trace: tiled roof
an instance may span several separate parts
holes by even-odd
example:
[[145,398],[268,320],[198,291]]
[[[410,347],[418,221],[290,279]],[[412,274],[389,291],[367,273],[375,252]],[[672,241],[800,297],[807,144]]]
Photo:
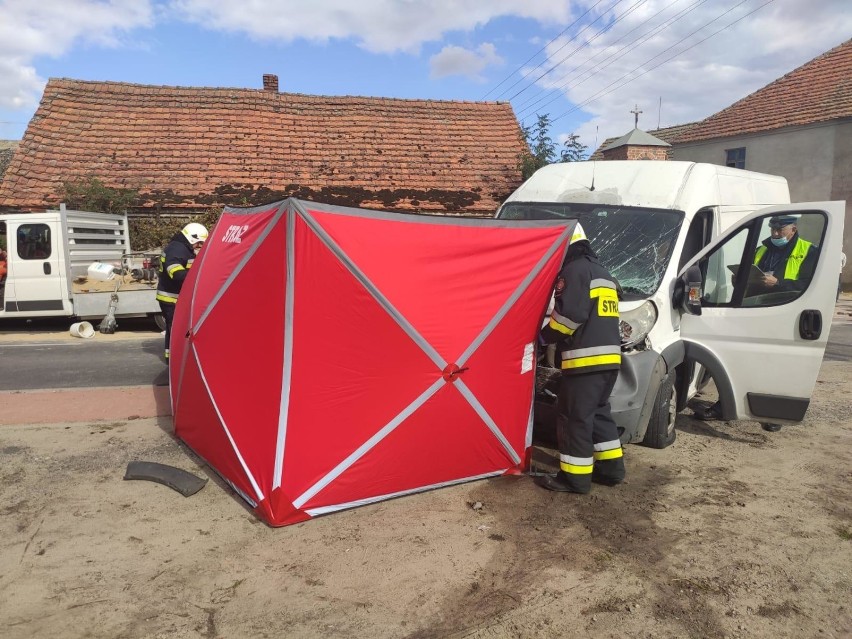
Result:
[[614,141],[602,150],[607,150],[611,148],[615,148],[626,145],[651,146],[656,146],[669,147],[672,145],[646,132],[641,130],[637,127]]
[[[645,132],[667,143],[672,144],[685,132],[698,124],[694,122],[685,124],[662,128]],[[604,160],[603,150],[620,138],[618,137],[613,137],[605,140],[601,146],[588,158],[591,160]]]
[[152,86],[123,83],[51,79],[0,186],[0,207],[41,208],[57,204],[63,181],[92,176],[112,187],[139,189],[144,207],[179,210],[226,204],[257,204],[291,196],[341,205],[407,210],[490,213],[522,182],[517,158],[524,148],[519,125],[509,103],[418,100],[342,96],[315,96],[264,90]]
[[0,181],[2,178],[11,161],[13,154],[19,143],[18,141],[0,140]]
[[706,119],[678,139],[679,143],[735,136],[772,130],[790,126],[800,126],[844,118],[852,117],[852,38],[730,106]]

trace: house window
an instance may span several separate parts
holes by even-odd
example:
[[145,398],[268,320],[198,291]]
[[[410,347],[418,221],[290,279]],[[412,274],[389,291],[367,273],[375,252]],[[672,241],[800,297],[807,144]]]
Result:
[[726,150],[726,161],[725,165],[728,167],[743,169],[745,168],[745,164],[746,150],[744,146],[739,148],[731,149]]

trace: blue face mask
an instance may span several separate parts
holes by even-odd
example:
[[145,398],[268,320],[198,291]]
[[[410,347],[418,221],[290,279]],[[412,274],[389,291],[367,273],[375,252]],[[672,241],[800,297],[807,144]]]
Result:
[[781,238],[771,238],[771,241],[773,245],[777,247],[781,247],[785,246],[788,242],[788,238],[784,237],[779,237]]

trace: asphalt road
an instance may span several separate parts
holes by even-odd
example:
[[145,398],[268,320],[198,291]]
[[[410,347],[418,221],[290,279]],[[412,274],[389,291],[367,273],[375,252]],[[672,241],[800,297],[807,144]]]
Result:
[[824,358],[825,360],[840,361],[848,361],[852,360],[852,324],[845,323],[841,324],[836,323],[832,325],[829,336],[829,340]]
[[25,323],[18,320],[0,322],[0,391],[148,385],[168,385],[167,367],[162,359],[163,337],[149,320],[121,320],[118,333],[111,335],[97,334],[91,339],[72,338],[68,331],[70,321],[50,319]]
[[[115,335],[105,337],[98,334],[92,339],[71,338],[67,332],[67,320],[58,324],[47,322],[29,327],[24,340],[15,334],[8,325],[0,324],[0,331],[5,331],[0,337],[0,391],[148,385],[168,385],[167,368],[162,359],[163,337],[144,322],[133,324],[126,320]],[[832,326],[825,360],[852,361],[852,322],[835,322]]]

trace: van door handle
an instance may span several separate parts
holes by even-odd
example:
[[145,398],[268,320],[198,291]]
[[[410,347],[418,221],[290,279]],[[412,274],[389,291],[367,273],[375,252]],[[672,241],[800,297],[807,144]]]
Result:
[[44,262],[43,265],[43,271],[45,275],[47,275],[51,274],[51,266],[49,262]]
[[799,327],[800,336],[806,340],[815,340],[820,337],[822,328],[822,320],[820,310],[805,310],[800,314]]

